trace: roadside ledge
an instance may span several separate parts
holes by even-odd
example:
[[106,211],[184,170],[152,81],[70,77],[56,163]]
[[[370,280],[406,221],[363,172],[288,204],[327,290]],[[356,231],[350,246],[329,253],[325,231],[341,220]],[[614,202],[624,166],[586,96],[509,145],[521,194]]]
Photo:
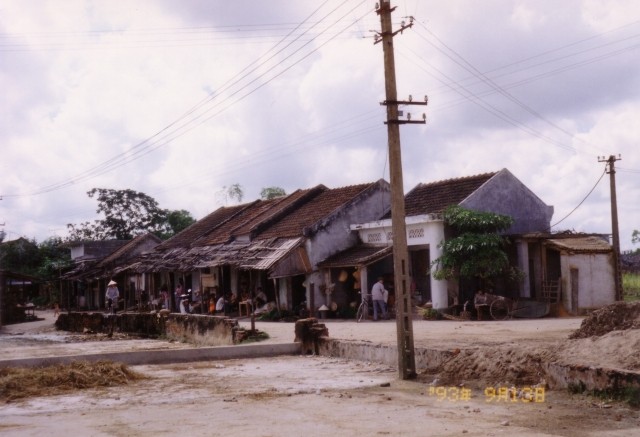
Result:
[[68,364],[75,361],[87,361],[91,362],[104,361],[121,362],[130,365],[137,365],[160,364],[229,359],[247,358],[270,357],[284,355],[299,355],[302,351],[300,343],[281,343],[279,344],[254,344],[230,346],[206,347],[185,349],[118,352],[47,357],[0,360],[0,367],[33,367],[56,364]]

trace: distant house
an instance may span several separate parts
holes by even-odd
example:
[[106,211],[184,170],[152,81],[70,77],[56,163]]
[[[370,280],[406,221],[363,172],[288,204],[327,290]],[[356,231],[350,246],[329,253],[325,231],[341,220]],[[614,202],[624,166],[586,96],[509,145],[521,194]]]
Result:
[[205,299],[211,297],[215,291],[235,294],[239,297],[260,287],[266,292],[268,299],[280,308],[291,309],[305,302],[323,302],[327,292],[325,277],[316,268],[317,262],[357,243],[357,236],[349,230],[351,223],[373,220],[388,212],[390,202],[389,185],[385,180],[334,189],[321,185],[308,189],[297,190],[289,195],[267,200],[261,200],[230,207],[221,207],[155,248],[152,252],[120,266],[117,271],[130,277],[136,276],[152,290],[152,298],[156,298],[161,288],[173,290],[181,283],[185,290],[198,290]]
[[23,309],[18,308],[20,305],[24,305],[30,302],[33,298],[39,294],[39,289],[41,280],[32,276],[6,270],[0,270],[0,326],[25,321],[26,315]]
[[116,269],[119,265],[129,262],[136,257],[148,252],[162,242],[154,234],[148,233],[129,240],[84,241],[68,243],[74,267],[62,277],[67,280],[66,296],[62,297],[62,305],[79,308],[93,309],[104,308],[104,293],[106,289],[106,284],[112,279],[116,280],[125,306],[133,305],[141,299],[144,288],[134,281],[130,283],[125,276],[118,277]]
[[557,309],[576,315],[580,315],[592,310],[611,304],[615,301],[615,276],[613,250],[606,237],[601,235],[566,233],[551,235],[547,234],[535,235],[522,235],[523,239],[529,241],[531,246],[539,249],[537,256],[532,262],[536,265],[535,269],[543,272],[538,279],[541,285],[539,295],[562,307]]
[[[439,244],[446,239],[447,231],[442,214],[448,206],[457,205],[474,210],[492,212],[511,216],[515,222],[506,234],[513,236],[509,256],[524,271],[527,278],[532,274],[528,255],[533,249],[529,247],[529,242],[516,236],[526,233],[548,231],[554,208],[547,205],[507,170],[417,185],[405,195],[406,225],[410,264],[408,268],[412,279],[411,288],[417,303],[431,301],[436,309],[446,308],[454,303],[461,303],[472,298],[476,284],[461,284],[454,281],[437,280],[431,274],[431,262],[442,254]],[[377,276],[386,276],[386,288],[393,287],[391,249],[393,242],[391,231],[391,220],[389,215],[381,220],[353,225],[352,229],[359,233],[361,244],[321,262],[320,267],[334,270],[339,268],[345,271],[348,278],[358,271],[359,283],[363,290],[369,290]],[[514,284],[496,284],[497,292],[508,295],[533,296],[529,280],[515,285],[518,289],[510,289]]]

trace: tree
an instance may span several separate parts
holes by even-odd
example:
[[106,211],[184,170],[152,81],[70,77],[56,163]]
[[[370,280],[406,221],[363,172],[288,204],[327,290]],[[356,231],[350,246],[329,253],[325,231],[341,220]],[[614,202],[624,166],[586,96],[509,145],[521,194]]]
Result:
[[196,222],[195,218],[187,211],[183,209],[184,210],[177,210],[169,211],[167,215],[167,223],[170,231],[158,236],[164,240],[169,238],[185,229],[192,224]]
[[242,186],[238,183],[231,185],[227,190],[227,194],[230,199],[236,199],[239,204],[243,200],[244,194]]
[[519,276],[519,270],[510,266],[508,256],[504,249],[507,240],[497,233],[507,230],[514,221],[511,217],[494,213],[473,211],[457,206],[451,206],[444,212],[444,221],[455,231],[455,236],[443,242],[439,245],[443,250],[443,254],[431,263],[437,268],[433,276],[437,279],[478,278],[483,282],[492,277],[496,277],[505,274],[514,278]]
[[244,197],[244,192],[242,187],[238,182],[228,187],[224,185],[220,191],[216,193],[219,202],[221,202],[226,205],[230,199],[236,199],[237,202],[240,203]]
[[22,237],[15,240],[6,242],[0,245],[0,264],[2,268],[17,273],[35,276],[40,260],[40,255],[38,250],[38,246],[35,239],[30,240],[26,238]]
[[267,200],[272,199],[277,197],[286,196],[286,193],[284,189],[280,187],[274,186],[270,187],[268,187],[262,188],[260,195],[262,200]]
[[152,232],[159,235],[170,231],[170,226],[167,219],[169,211],[159,208],[157,201],[146,194],[128,189],[118,190],[99,188],[95,188],[86,193],[91,197],[97,196],[98,206],[96,212],[104,214],[104,219],[96,220],[92,223],[85,222],[78,225],[68,224],[69,234],[68,240],[92,240],[117,239],[126,240],[147,232]]
[[640,242],[640,231],[636,230],[634,230],[632,234],[632,243],[635,244]]

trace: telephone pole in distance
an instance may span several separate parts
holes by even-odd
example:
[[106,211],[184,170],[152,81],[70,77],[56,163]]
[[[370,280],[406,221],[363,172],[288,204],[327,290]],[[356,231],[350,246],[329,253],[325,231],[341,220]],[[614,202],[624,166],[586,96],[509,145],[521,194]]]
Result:
[[610,176],[611,217],[612,225],[612,241],[614,256],[615,295],[616,300],[619,301],[623,300],[622,279],[620,265],[620,245],[618,221],[616,188],[615,173],[615,161],[621,160],[621,156],[610,155],[609,157],[598,157],[598,162],[607,162],[607,172]]

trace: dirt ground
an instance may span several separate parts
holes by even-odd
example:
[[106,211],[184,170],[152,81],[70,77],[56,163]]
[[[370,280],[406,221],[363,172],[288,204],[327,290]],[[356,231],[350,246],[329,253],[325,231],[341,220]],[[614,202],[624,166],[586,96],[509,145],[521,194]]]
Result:
[[[533,401],[508,396],[507,389],[514,384],[508,369],[527,368],[537,359],[639,370],[640,329],[615,330],[595,336],[572,339],[567,338],[582,325],[582,319],[546,319],[531,321],[483,322],[414,322],[415,345],[462,350],[435,381],[430,377],[422,377],[415,381],[398,381],[396,370],[379,364],[324,357],[302,356],[132,367],[150,378],[124,386],[79,391],[68,395],[33,398],[0,405],[0,436],[67,436],[71,433],[96,436],[191,435],[195,436],[238,435],[264,436],[375,435],[490,436],[640,436],[640,411],[610,400],[533,387],[537,377],[515,387],[533,395]],[[144,340],[79,341],[78,337],[52,332],[50,314],[43,314],[44,321],[3,327],[0,333],[0,347],[3,357],[42,356],[84,351],[182,347],[189,345]],[[327,321],[330,336],[348,341],[367,341],[377,344],[393,343],[395,339],[395,322],[362,323]],[[293,324],[264,323],[257,326],[271,335],[270,342],[293,341]],[[495,350],[495,355],[479,353],[484,349]]]

